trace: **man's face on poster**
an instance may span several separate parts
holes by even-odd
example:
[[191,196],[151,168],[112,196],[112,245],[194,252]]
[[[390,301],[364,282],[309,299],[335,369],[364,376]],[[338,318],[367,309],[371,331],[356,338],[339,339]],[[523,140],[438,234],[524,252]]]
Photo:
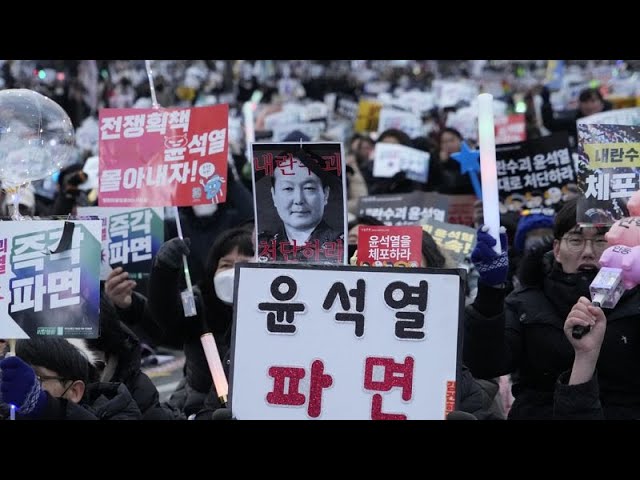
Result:
[[316,227],[322,219],[329,196],[329,186],[323,188],[320,178],[306,167],[299,160],[294,159],[291,166],[274,167],[274,185],[271,190],[274,205],[283,223],[289,227],[302,230]]

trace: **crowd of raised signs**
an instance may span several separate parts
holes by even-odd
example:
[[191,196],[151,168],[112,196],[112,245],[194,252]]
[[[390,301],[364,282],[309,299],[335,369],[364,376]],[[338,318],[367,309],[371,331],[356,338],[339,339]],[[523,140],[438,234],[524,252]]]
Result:
[[[53,334],[18,341],[15,354],[0,362],[0,415],[17,417],[73,419],[212,419],[239,417],[216,390],[199,340],[203,323],[213,336],[225,371],[229,375],[233,332],[233,276],[223,280],[220,273],[255,256],[253,161],[248,159],[248,142],[341,142],[345,165],[348,232],[342,240],[352,264],[356,264],[359,226],[420,226],[422,238],[414,266],[466,269],[461,295],[465,310],[459,314],[465,338],[455,386],[447,384],[448,395],[457,395],[455,411],[461,419],[636,418],[640,411],[640,384],[634,374],[634,339],[640,339],[635,287],[626,291],[616,309],[602,309],[589,303],[589,284],[597,271],[610,224],[629,213],[624,202],[637,190],[631,147],[609,186],[602,185],[601,169],[584,178],[583,144],[639,143],[637,110],[640,84],[634,61],[362,61],[211,61],[152,61],[154,96],[144,61],[2,61],[0,88],[28,88],[50,97],[66,110],[76,130],[76,157],[52,176],[35,182],[20,193],[20,212],[26,216],[93,215],[98,202],[99,110],[109,108],[151,108],[153,95],[162,108],[229,104],[227,202],[203,207],[179,207],[179,225],[171,208],[154,208],[138,215],[122,213],[111,218],[109,236],[114,237],[129,224],[130,248],[134,255],[154,246],[141,272],[125,268],[127,255],[104,276],[100,294],[100,338],[69,343]],[[492,249],[496,241],[483,229],[482,206],[476,174],[465,169],[466,153],[478,147],[478,94],[492,93],[503,249],[499,255]],[[168,402],[160,402],[155,386],[141,369],[143,349],[150,347],[184,348],[187,361],[184,378]],[[365,389],[384,391],[401,386],[403,402],[411,398],[409,372],[414,360],[409,356],[398,364],[380,357],[367,357]],[[280,385],[265,397],[268,405],[303,406],[306,396],[293,391],[306,369],[273,366],[269,373]],[[309,366],[310,389],[306,418],[323,418],[319,397],[338,379],[319,359]],[[354,324],[356,338],[365,334],[364,282],[351,291],[335,283],[330,304],[356,299],[357,310],[335,320]],[[414,302],[420,312],[397,313],[396,339],[421,339],[427,294]],[[180,300],[183,255],[187,255],[198,315],[190,318]],[[370,403],[371,419],[408,418],[388,411],[378,393]],[[610,120],[596,121],[594,116],[619,110],[629,117],[626,131]],[[620,199],[610,210],[602,206],[580,207],[580,198],[607,200]],[[293,320],[293,310],[271,313],[269,325]],[[294,298],[297,287],[294,281],[286,294],[271,285],[272,298]],[[618,150],[599,150],[598,162],[613,162]],[[580,339],[571,336],[575,325],[590,326],[591,332]],[[410,258],[409,242],[389,258]],[[2,214],[8,216],[11,197],[2,192]],[[372,369],[385,367],[384,381],[374,380]],[[384,290],[387,307],[401,303]],[[600,129],[580,127],[580,123],[609,125]],[[582,229],[576,220],[581,215],[591,223]],[[292,304],[303,316],[305,303]]]

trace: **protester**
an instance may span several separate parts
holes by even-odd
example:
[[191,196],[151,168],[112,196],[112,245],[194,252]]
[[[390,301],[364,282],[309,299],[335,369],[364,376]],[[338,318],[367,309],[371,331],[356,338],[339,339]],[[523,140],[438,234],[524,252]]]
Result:
[[206,265],[207,274],[193,290],[197,314],[193,316],[185,316],[180,298],[180,292],[184,291],[186,285],[182,273],[182,256],[190,254],[188,239],[183,240],[176,238],[169,240],[162,245],[155,259],[150,279],[149,304],[152,313],[169,337],[175,342],[183,341],[186,360],[186,376],[178,390],[169,400],[169,404],[181,410],[188,416],[198,412],[203,406],[205,398],[213,386],[212,379],[201,343],[200,336],[208,332],[213,333],[222,362],[230,347],[234,291],[234,265],[238,262],[253,260],[254,252],[251,230],[236,227],[226,231],[219,235],[211,248]]
[[[589,285],[597,274],[599,257],[608,245],[604,237],[607,228],[581,227],[576,222],[576,199],[566,203],[555,218],[553,247],[551,251],[535,250],[522,260],[519,277],[522,284],[504,300],[504,284],[508,269],[506,251],[499,255],[493,251],[494,239],[481,229],[478,234],[478,241],[471,257],[480,274],[478,294],[474,303],[467,308],[464,360],[477,378],[491,378],[511,373],[516,374],[512,390],[515,400],[509,414],[510,419],[553,419],[553,398],[556,382],[561,373],[570,367],[574,355],[563,329],[569,313],[581,297],[589,298]],[[633,339],[638,327],[637,305],[640,300],[638,287],[625,292],[615,308],[606,312],[608,326],[599,360],[597,377],[604,414],[607,419],[627,419],[639,417],[640,382],[634,357],[634,343],[628,340]],[[506,238],[501,237],[501,245],[506,246]]]

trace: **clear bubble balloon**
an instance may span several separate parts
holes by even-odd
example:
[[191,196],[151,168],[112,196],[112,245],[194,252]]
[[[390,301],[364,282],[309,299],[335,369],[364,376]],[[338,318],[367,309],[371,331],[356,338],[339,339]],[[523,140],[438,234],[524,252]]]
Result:
[[0,180],[4,188],[16,187],[31,181],[44,178],[67,165],[74,159],[76,153],[74,133],[72,122],[62,107],[47,97],[31,90],[23,89],[0,90]]

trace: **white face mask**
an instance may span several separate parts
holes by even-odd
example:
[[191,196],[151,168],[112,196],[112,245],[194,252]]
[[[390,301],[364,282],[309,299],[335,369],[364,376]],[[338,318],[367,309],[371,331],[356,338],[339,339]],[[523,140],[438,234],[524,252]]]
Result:
[[218,210],[218,206],[215,202],[210,204],[194,205],[192,207],[194,214],[198,217],[203,217],[212,215]]
[[235,276],[235,268],[230,268],[214,275],[213,283],[215,292],[219,299],[226,304],[232,305],[233,303]]

